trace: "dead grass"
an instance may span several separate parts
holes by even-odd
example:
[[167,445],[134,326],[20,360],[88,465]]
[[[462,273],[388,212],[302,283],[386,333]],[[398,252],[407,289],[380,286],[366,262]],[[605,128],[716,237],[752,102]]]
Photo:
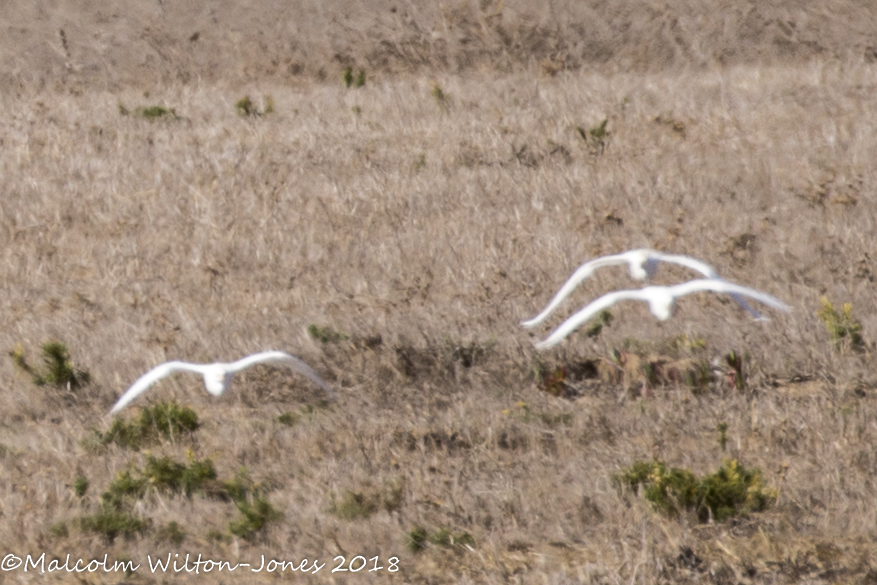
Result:
[[[145,556],[188,552],[228,561],[317,558],[330,564],[309,581],[329,583],[335,555],[401,559],[397,580],[439,583],[868,582],[877,571],[874,561],[877,379],[872,370],[877,309],[872,280],[875,231],[875,69],[854,60],[629,74],[558,71],[548,77],[538,63],[500,73],[374,76],[353,92],[337,76],[289,87],[270,77],[244,85],[181,82],[170,76],[145,95],[136,85],[90,85],[79,94],[33,84],[21,97],[3,91],[0,219],[0,346],[6,352],[58,339],[92,379],[77,391],[34,384],[9,358],[0,361],[5,416],[0,427],[0,547],[16,553],[135,559],[146,582]],[[697,255],[729,278],[775,294],[796,310],[754,323],[728,299],[703,294],[680,301],[675,319],[659,325],[642,305],[621,306],[595,338],[582,331],[548,354],[537,355],[530,344],[588,298],[631,282],[623,269],[603,271],[581,288],[549,325],[530,334],[516,324],[539,310],[577,265],[589,257],[641,246]],[[93,444],[94,430],[109,431],[108,411],[121,391],[147,369],[164,360],[227,361],[264,348],[287,350],[305,359],[340,391],[339,403],[312,409],[322,395],[299,377],[265,368],[243,372],[229,395],[214,400],[195,376],[168,378],[146,395],[141,406],[173,399],[196,410],[201,426],[183,439],[162,438],[142,450]],[[762,472],[765,485],[780,492],[775,505],[737,521],[713,524],[661,516],[646,502],[620,495],[610,478],[637,460],[658,460],[705,476],[727,457]],[[120,472],[143,468],[148,458],[213,462],[218,479],[247,476],[250,510],[271,518],[245,539],[229,529],[248,517],[233,504],[205,494],[152,490],[130,508],[147,528],[111,542],[78,526]],[[839,351],[818,314],[823,297],[851,306],[865,344],[863,351]],[[723,369],[695,392],[680,377],[647,375],[642,364],[716,360]],[[178,117],[167,121],[120,115],[117,104],[172,103]],[[271,116],[239,116],[235,105],[242,95],[275,96]],[[747,355],[745,389],[735,389],[726,355]],[[337,579],[352,583],[390,580],[364,571]],[[600,147],[581,135],[606,120]],[[659,282],[674,282],[688,274],[663,266]],[[408,547],[411,532],[426,534],[418,552]],[[629,356],[628,367],[613,362],[614,349]],[[256,573],[233,577],[242,583],[266,580]],[[72,54],[78,37],[64,24]]]

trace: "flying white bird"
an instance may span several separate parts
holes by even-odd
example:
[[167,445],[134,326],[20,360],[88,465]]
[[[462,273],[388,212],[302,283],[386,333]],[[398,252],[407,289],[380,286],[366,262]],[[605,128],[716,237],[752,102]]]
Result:
[[627,300],[647,301],[653,315],[662,321],[671,318],[673,305],[676,298],[696,292],[707,291],[722,293],[743,295],[780,310],[788,311],[792,308],[771,295],[719,279],[700,279],[673,286],[648,286],[641,289],[618,291],[606,294],[589,304],[562,323],[548,338],[536,344],[537,349],[547,349],[557,344],[573,331],[595,315],[620,301]]
[[[631,276],[635,279],[642,280],[653,277],[657,271],[660,262],[674,263],[691,269],[700,273],[708,279],[721,279],[713,267],[699,260],[683,255],[666,254],[650,249],[636,249],[624,253],[602,257],[587,262],[579,267],[561,288],[541,313],[532,319],[520,323],[524,328],[531,328],[539,324],[546,319],[567,296],[584,280],[591,276],[596,269],[601,267],[628,264]],[[734,300],[757,320],[767,320],[755,310],[750,307],[743,298],[736,293],[731,293]]]
[[266,351],[249,356],[232,363],[196,364],[178,361],[167,362],[156,367],[139,378],[119,399],[110,412],[117,413],[156,382],[176,372],[188,372],[202,374],[207,391],[216,396],[222,395],[230,386],[234,373],[259,363],[275,363],[288,366],[307,377],[319,386],[334,400],[337,396],[333,389],[304,362],[296,357],[281,351]]

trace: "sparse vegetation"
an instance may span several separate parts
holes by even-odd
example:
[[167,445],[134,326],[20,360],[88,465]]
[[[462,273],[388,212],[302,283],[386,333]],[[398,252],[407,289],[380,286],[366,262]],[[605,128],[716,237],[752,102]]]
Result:
[[26,361],[23,349],[19,344],[10,354],[16,366],[22,371],[30,375],[35,385],[40,386],[47,385],[74,390],[90,382],[90,375],[88,371],[80,370],[72,363],[69,350],[64,343],[54,341],[48,341],[42,345],[42,351],[43,369],[35,369]]
[[72,486],[75,494],[79,497],[84,496],[88,489],[89,485],[89,481],[83,476],[79,476],[75,478]]
[[270,96],[264,96],[261,109],[249,96],[244,96],[238,100],[235,104],[236,109],[239,115],[246,117],[258,117],[273,113],[275,110],[274,99]]
[[454,532],[446,528],[441,528],[432,532],[421,526],[416,526],[406,534],[404,540],[406,548],[413,553],[417,553],[425,549],[428,544],[445,547],[455,547],[460,546],[471,547],[475,545],[475,539],[467,532]]
[[282,518],[282,514],[275,509],[264,497],[257,497],[252,502],[241,499],[235,501],[235,505],[243,517],[229,523],[229,531],[234,535],[248,540],[253,538],[265,527],[266,523]]
[[598,337],[602,331],[604,327],[608,327],[611,323],[613,319],[613,316],[610,311],[606,310],[600,312],[596,319],[591,323],[586,331],[587,337],[594,338]]
[[138,416],[131,420],[116,418],[108,431],[104,432],[97,432],[97,437],[100,444],[105,445],[113,444],[129,449],[138,450],[143,445],[153,444],[162,439],[173,440],[189,436],[200,426],[197,415],[191,408],[180,406],[174,402],[160,402],[150,407],[142,407]]
[[852,303],[845,303],[839,313],[827,297],[821,297],[822,308],[816,314],[824,323],[834,346],[837,350],[847,346],[855,351],[863,351],[866,347],[862,334],[862,324],[852,316]]
[[392,512],[398,509],[403,499],[405,482],[401,478],[394,481],[387,482],[381,490],[369,490],[358,492],[346,490],[340,501],[336,501],[334,494],[329,512],[344,520],[350,521],[363,519],[367,518],[381,510]]
[[608,119],[604,119],[598,124],[586,130],[580,126],[576,126],[576,130],[588,146],[591,154],[601,154],[605,151],[606,141],[609,135],[607,128]]
[[416,526],[405,535],[405,545],[408,550],[414,553],[421,552],[426,546],[429,535],[428,531],[423,526]]
[[167,542],[176,546],[180,545],[185,541],[186,533],[176,521],[171,521],[165,526],[156,531],[156,540],[160,542]]
[[151,527],[149,522],[135,517],[126,512],[104,510],[96,514],[82,517],[79,522],[81,530],[101,535],[111,545],[117,537],[122,536],[129,539],[142,534]]
[[727,436],[727,431],[728,427],[727,423],[722,422],[717,425],[717,430],[719,434],[718,442],[722,450],[725,451],[728,439]]
[[432,86],[431,94],[433,98],[442,110],[447,110],[449,100],[448,96],[444,91],[438,82],[434,82]]
[[206,484],[216,479],[217,475],[211,460],[193,460],[187,465],[175,462],[171,457],[156,458],[151,456],[147,456],[147,463],[143,471],[143,476],[154,489],[175,492],[180,492],[187,496],[198,490],[203,490]]
[[321,327],[315,324],[310,324],[307,329],[308,333],[311,338],[324,344],[337,343],[341,341],[349,339],[348,335],[335,331],[329,327]]
[[352,67],[348,67],[344,69],[342,77],[346,88],[354,87],[355,88],[360,88],[364,86],[366,81],[366,72],[363,70],[359,70],[355,75]]
[[145,106],[136,108],[132,111],[127,108],[120,102],[118,105],[118,111],[123,116],[127,116],[132,115],[150,120],[155,120],[163,118],[177,119],[178,117],[174,108],[169,108],[159,105]]

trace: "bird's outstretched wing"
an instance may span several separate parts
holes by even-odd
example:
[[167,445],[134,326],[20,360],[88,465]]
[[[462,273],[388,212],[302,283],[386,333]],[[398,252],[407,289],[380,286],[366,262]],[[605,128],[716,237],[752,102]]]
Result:
[[139,378],[118,400],[111,410],[112,414],[117,413],[156,382],[178,371],[185,371],[202,374],[203,372],[203,366],[184,362],[172,361],[160,365],[154,368]]
[[757,290],[739,285],[720,279],[698,279],[670,287],[671,294],[675,297],[682,296],[696,292],[707,291],[737,295],[749,297],[774,308],[785,311],[790,311],[792,307],[781,301],[775,297]]
[[605,266],[617,265],[631,262],[631,254],[637,251],[632,251],[621,254],[606,256],[589,261],[580,266],[564,284],[541,313],[532,319],[520,322],[520,325],[526,328],[532,328],[544,321],[581,282],[591,276],[596,269]]
[[236,372],[259,363],[277,363],[284,364],[305,376],[323,389],[332,400],[337,400],[337,394],[314,370],[303,361],[297,357],[281,351],[267,351],[248,356],[228,365],[229,372]]
[[[719,279],[718,274],[714,268],[706,263],[691,257],[683,255],[665,254],[658,252],[654,252],[649,261],[654,263],[654,267],[648,272],[653,273],[658,262],[665,262],[674,263],[691,269],[698,272],[708,279]],[[732,297],[739,306],[745,310],[756,320],[767,321],[768,319],[760,314],[759,312],[750,306],[740,294],[736,293],[730,293]]]
[[655,251],[650,251],[649,261],[654,263],[663,262],[676,264],[698,272],[705,277],[710,279],[714,278],[718,278],[718,274],[712,266],[704,262],[688,256],[675,254],[666,254]]
[[542,350],[553,347],[596,314],[622,300],[647,300],[641,290],[624,290],[606,294],[587,305],[565,321],[544,340],[534,345],[537,349]]

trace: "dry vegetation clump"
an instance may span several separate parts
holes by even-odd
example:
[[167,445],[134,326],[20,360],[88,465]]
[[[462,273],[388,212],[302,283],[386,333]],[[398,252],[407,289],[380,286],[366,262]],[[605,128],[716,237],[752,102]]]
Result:
[[[357,5],[343,19],[332,5],[285,2],[277,14],[219,3],[214,12],[137,3],[107,12],[97,4],[42,15],[37,8],[11,11],[1,67],[11,81],[0,94],[5,123],[0,131],[0,348],[4,414],[0,429],[0,548],[24,556],[130,559],[143,566],[128,579],[148,581],[147,555],[192,554],[235,563],[318,560],[328,566],[306,580],[321,582],[540,583],[867,583],[875,577],[877,377],[874,373],[877,119],[877,76],[865,43],[871,7],[843,5],[832,15],[777,3],[735,12],[706,1],[640,10],[560,3],[550,11],[486,2],[445,6]],[[658,323],[641,303],[620,304],[548,353],[531,347],[578,306],[613,288],[633,286],[625,269],[599,271],[535,333],[520,328],[582,261],[637,246],[690,254],[713,264],[724,277],[774,294],[795,308],[758,323],[720,295],[693,295],[678,302],[676,318]],[[107,414],[118,395],[144,372],[167,359],[212,362],[266,349],[288,350],[310,363],[341,395],[333,404],[293,373],[260,365],[237,375],[233,391],[218,399],[206,394],[197,376],[169,376],[116,420]],[[331,573],[337,555],[381,570]],[[680,267],[663,266],[655,281],[666,285],[691,276]],[[613,477],[647,467],[649,474],[620,491]],[[152,104],[174,104],[169,115],[129,115]],[[678,503],[682,487],[702,496],[692,511]],[[273,579],[243,569],[229,578],[246,583]],[[44,351],[43,366],[27,357],[48,340],[64,340]],[[650,482],[663,505],[633,496]],[[704,490],[732,497],[708,506]],[[195,583],[201,576],[176,574],[161,579]],[[343,27],[360,17],[374,28]],[[134,21],[154,24],[129,36]],[[118,104],[144,104],[122,115]]]

